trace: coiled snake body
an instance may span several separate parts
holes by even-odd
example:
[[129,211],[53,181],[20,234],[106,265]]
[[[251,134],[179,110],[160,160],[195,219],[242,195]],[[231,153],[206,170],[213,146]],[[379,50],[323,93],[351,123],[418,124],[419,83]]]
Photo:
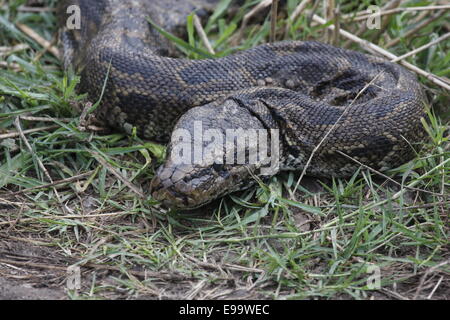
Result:
[[[267,165],[260,156],[258,161],[250,162],[250,154],[261,147],[263,140],[259,140],[255,150],[248,143],[244,148],[245,162],[236,163],[239,133],[258,132],[257,137],[267,137],[268,148],[267,157],[277,157],[280,164],[267,174],[272,175],[281,170],[302,170],[313,153],[312,161],[307,165],[307,173],[314,176],[343,177],[351,175],[363,164],[378,170],[395,167],[411,159],[414,153],[411,144],[422,139],[423,96],[415,76],[397,65],[376,57],[311,41],[288,41],[261,45],[252,49],[218,59],[190,60],[176,57],[177,51],[149,22],[148,17],[168,32],[177,33],[185,26],[187,16],[195,10],[199,16],[207,16],[218,0],[64,0],[60,7],[59,16],[64,26],[69,16],[66,10],[71,5],[77,5],[81,11],[81,29],[62,28],[65,65],[73,65],[81,74],[80,90],[88,93],[91,100],[97,101],[104,89],[101,105],[96,111],[97,117],[114,127],[130,133],[134,126],[141,137],[164,142],[170,140],[168,158],[152,182],[152,195],[170,206],[182,208],[198,207],[218,197],[251,185]],[[237,137],[227,146],[217,135],[228,133],[230,129],[236,129]],[[192,154],[185,150],[189,146],[194,146]],[[198,131],[205,136],[198,142]],[[194,157],[199,149],[200,159]]]

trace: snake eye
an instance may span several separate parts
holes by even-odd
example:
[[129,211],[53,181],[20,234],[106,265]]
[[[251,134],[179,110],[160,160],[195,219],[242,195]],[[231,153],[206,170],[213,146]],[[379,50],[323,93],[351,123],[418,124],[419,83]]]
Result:
[[222,164],[215,163],[212,165],[213,169],[217,172],[219,172],[223,171],[224,167],[224,165]]

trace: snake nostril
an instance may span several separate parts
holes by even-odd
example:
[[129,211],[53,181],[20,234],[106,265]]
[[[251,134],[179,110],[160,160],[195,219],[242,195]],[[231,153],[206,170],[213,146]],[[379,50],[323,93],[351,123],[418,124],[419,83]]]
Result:
[[215,163],[212,165],[213,169],[217,172],[219,172],[223,171],[224,167],[224,165],[222,164]]

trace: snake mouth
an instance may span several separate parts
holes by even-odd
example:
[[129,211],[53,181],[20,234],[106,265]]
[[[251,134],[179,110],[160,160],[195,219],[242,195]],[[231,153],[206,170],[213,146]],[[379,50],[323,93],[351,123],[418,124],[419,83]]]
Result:
[[153,199],[159,201],[164,205],[175,209],[188,210],[195,209],[204,205],[213,200],[210,196],[207,190],[193,184],[187,179],[188,175],[184,176],[186,179],[181,179],[177,177],[181,168],[168,166],[170,167],[161,167],[157,172],[150,185],[150,191]]
[[243,186],[242,182],[250,175],[249,170],[246,165],[231,166],[233,167],[215,164],[207,167],[191,165],[176,165],[169,161],[158,169],[150,185],[150,191],[152,198],[160,202],[165,206],[176,209],[183,210],[191,210],[201,207],[226,194],[238,190],[242,189],[253,184],[253,181]]
[[161,180],[159,176],[155,176],[151,182],[150,187],[150,191],[153,199],[160,201],[164,205],[168,207],[172,207],[178,209],[193,209],[196,207],[193,203],[193,199],[184,194],[182,194],[175,189],[174,185],[168,185],[167,180]]

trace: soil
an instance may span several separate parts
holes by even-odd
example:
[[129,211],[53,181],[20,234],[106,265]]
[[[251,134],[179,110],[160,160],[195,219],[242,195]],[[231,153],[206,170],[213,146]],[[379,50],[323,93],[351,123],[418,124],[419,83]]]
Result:
[[0,300],[59,300],[64,299],[68,296],[64,291],[60,289],[50,288],[39,288],[35,287],[31,284],[20,282],[16,280],[11,280],[4,278],[0,278]]
[[45,248],[33,246],[27,246],[20,242],[16,241],[6,241],[3,238],[0,242],[0,300],[58,300],[67,298],[67,293],[59,285],[62,275],[61,270],[32,267],[31,266],[41,264],[48,267],[48,263],[52,256],[52,250]]

